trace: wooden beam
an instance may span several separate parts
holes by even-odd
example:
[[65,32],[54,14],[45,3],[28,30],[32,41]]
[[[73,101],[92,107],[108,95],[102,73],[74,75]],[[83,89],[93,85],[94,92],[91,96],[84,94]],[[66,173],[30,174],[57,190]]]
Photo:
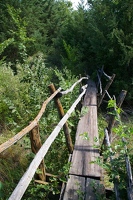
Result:
[[[64,132],[66,140],[66,142],[70,155],[73,151],[73,146],[71,137],[68,126],[68,123],[66,122],[63,127]],[[64,111],[64,110],[60,101],[58,97],[56,97],[55,96],[54,101],[57,107],[60,118],[61,120],[65,114]],[[56,91],[54,84],[50,84],[49,87],[49,88],[52,94],[53,93]]]
[[66,189],[64,195],[63,200],[73,200],[84,199],[85,195],[85,178],[83,177],[73,175],[69,175],[68,181],[67,182]]

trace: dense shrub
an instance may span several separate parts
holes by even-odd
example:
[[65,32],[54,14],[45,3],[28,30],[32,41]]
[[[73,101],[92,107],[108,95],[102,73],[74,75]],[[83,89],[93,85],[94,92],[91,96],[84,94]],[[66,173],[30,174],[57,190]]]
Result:
[[3,129],[3,128],[6,129],[6,128],[10,129],[17,125],[18,122],[22,121],[22,119],[25,112],[26,114],[26,105],[27,105],[29,100],[28,87],[28,83],[20,83],[19,77],[14,75],[14,74],[9,65],[7,66],[6,64],[2,64],[2,65],[0,68],[0,128]]

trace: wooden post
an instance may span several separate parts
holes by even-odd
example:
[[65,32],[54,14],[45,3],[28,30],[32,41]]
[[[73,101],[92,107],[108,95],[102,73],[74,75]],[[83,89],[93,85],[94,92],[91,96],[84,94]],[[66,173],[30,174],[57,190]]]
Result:
[[[111,143],[112,133],[112,129],[115,123],[115,116],[114,115],[110,115],[110,117],[107,129],[108,130],[109,140]],[[119,107],[120,108],[124,100],[127,93],[127,92],[128,91],[122,90],[117,100],[117,107]],[[105,137],[104,138],[102,145],[102,146],[106,146]],[[103,151],[103,148],[101,148],[101,151]]]
[[[73,146],[71,137],[68,126],[68,123],[66,122],[63,127],[63,128],[65,135],[67,146],[70,154],[71,153],[73,152]],[[61,103],[59,99],[60,98],[55,97],[54,99],[55,103],[57,106],[60,118],[61,120],[65,114]],[[54,84],[51,84],[48,86],[52,94],[53,93],[56,91]]]
[[[108,127],[108,132],[110,141],[111,143],[112,133],[112,129],[114,125],[116,120],[115,121],[115,116],[113,115],[111,115],[109,120]],[[117,102],[117,107],[119,107],[120,108],[124,100],[127,93],[127,91],[123,90],[122,90],[118,98],[116,104]]]
[[115,74],[113,74],[111,78],[108,82],[107,85],[106,85],[102,95],[100,98],[99,102],[98,103],[98,108],[99,108],[106,93],[106,92],[109,88],[113,81],[115,77]]
[[[42,145],[41,142],[39,131],[39,124],[37,124],[30,132],[30,136],[31,146],[32,152],[35,154],[38,152]],[[38,174],[36,173],[37,178],[42,181],[46,181],[46,174],[45,170],[44,159],[43,159],[39,166],[39,170],[42,171]]]

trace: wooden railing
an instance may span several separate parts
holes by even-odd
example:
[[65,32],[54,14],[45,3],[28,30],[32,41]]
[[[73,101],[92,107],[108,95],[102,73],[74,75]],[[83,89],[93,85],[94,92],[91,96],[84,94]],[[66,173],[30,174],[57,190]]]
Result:
[[[56,90],[53,84],[49,85],[49,88],[51,92],[51,96],[45,101],[44,102],[40,111],[36,117],[30,124],[17,134],[13,137],[4,143],[0,145],[0,153],[1,153],[17,142],[19,140],[25,135],[30,132],[31,145],[32,151],[36,154],[29,167],[20,180],[18,184],[13,192],[9,198],[9,200],[20,200],[24,194],[32,179],[38,167],[40,168],[42,173],[41,174],[39,178],[42,182],[46,182],[46,174],[44,164],[44,158],[48,151],[51,145],[54,141],[58,135],[61,129],[63,128],[69,153],[73,153],[73,146],[68,126],[67,121],[71,114],[74,110],[78,103],[80,102],[86,91],[87,85],[83,86],[82,87],[82,91],[81,93],[67,112],[65,115],[63,108],[59,99],[59,96],[65,95],[73,91],[74,87],[79,83],[81,83],[83,79],[87,80],[89,78],[87,77],[82,77],[82,78],[77,81],[77,82],[73,84],[71,88],[65,91],[61,91],[61,88],[60,88]],[[57,106],[59,114],[61,120],[44,143],[42,146],[39,133],[39,121],[45,111],[47,105],[53,98]],[[99,80],[98,86],[100,86],[100,94],[98,104],[98,109],[103,101],[103,99],[106,94],[110,97],[108,90],[113,81],[115,77],[115,75],[109,76],[103,72],[104,75],[109,79],[106,86],[104,90],[102,92],[102,87],[100,77],[100,75],[98,75],[98,82]],[[109,147],[110,151],[112,151],[110,147],[112,135],[112,129],[115,123],[115,119],[114,115],[112,115],[109,121],[108,126],[105,130],[105,135],[102,146],[106,146],[105,145]],[[132,186],[133,184],[131,168],[130,162],[128,156],[125,156],[126,166],[127,168],[129,184],[128,189],[128,193],[129,199],[133,199],[133,191]],[[117,100],[117,107],[121,107],[127,92],[124,89],[120,94]],[[114,187],[116,195],[116,199],[119,199],[119,192],[118,187],[116,183],[114,183]],[[113,158],[111,155],[110,159],[112,162]]]
[[[20,200],[25,192],[33,177],[38,167],[42,170],[42,175],[40,176],[40,180],[45,181],[46,179],[46,175],[45,171],[44,162],[43,160],[52,143],[53,143],[62,128],[64,129],[64,131],[69,152],[72,153],[73,149],[73,147],[71,137],[68,129],[67,120],[70,116],[79,102],[80,102],[86,91],[87,85],[83,86],[82,87],[82,91],[81,93],[71,107],[67,112],[66,114],[65,114],[62,106],[59,99],[58,98],[57,94],[64,95],[68,93],[73,91],[74,87],[79,83],[81,83],[83,79],[87,80],[89,78],[87,77],[81,77],[77,82],[73,84],[71,88],[65,91],[61,91],[61,88],[60,88],[56,90],[53,84],[52,83],[49,87],[52,94],[43,104],[40,111],[39,112],[35,119],[26,127],[21,131],[18,133],[13,137],[4,143],[0,145],[0,153],[1,153],[17,142],[19,140],[28,133],[30,132],[31,145],[32,151],[36,154],[29,167],[25,173],[20,180],[18,184],[13,192],[9,198],[9,200]],[[61,120],[60,121],[53,131],[44,143],[43,146],[41,143],[38,128],[38,123],[42,116],[45,111],[47,104],[53,99],[54,99],[59,111],[60,116]]]
[[[107,91],[112,83],[115,77],[115,75],[114,73],[111,77],[106,74],[103,70],[103,67],[102,69],[98,71],[97,76],[98,74],[98,87],[100,87],[100,96],[98,104],[98,109],[103,101],[105,94],[107,94],[110,100],[111,99],[116,100],[116,103],[116,104],[111,112],[116,111],[116,108],[120,108],[126,96],[127,92],[128,91],[122,90],[118,98],[116,99],[114,95],[112,99],[111,97]],[[112,130],[115,124],[116,120],[116,116],[112,113],[109,117],[110,118],[108,124],[109,125],[105,128],[104,135],[105,135],[104,138],[101,148],[101,152],[102,152],[106,145],[107,146],[110,152],[110,161],[112,169],[115,167],[113,163],[114,158],[113,154],[114,154],[111,147],[112,139]],[[127,174],[127,192],[128,200],[133,200],[133,180],[131,166],[129,156],[128,157],[126,142],[123,141],[125,140],[122,136],[122,140],[124,144],[125,159],[125,163]],[[121,200],[120,195],[119,186],[117,178],[114,178],[113,182],[114,184],[114,189],[116,200]],[[102,75],[107,76],[105,77],[109,79],[107,85],[106,85],[104,90],[102,91],[101,77]],[[121,117],[117,114],[117,117],[119,118]],[[114,112],[116,113],[118,112]]]

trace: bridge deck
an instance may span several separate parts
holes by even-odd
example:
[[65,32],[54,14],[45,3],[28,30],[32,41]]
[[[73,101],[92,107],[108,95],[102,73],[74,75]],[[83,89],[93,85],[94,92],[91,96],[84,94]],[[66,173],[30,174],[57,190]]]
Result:
[[91,200],[95,199],[95,195],[93,193],[92,186],[92,182],[100,180],[101,174],[101,170],[99,166],[96,164],[90,162],[94,161],[97,157],[101,156],[99,154],[98,148],[94,146],[99,145],[98,136],[97,115],[97,93],[95,83],[90,80],[89,79],[87,91],[85,96],[82,108],[81,115],[82,115],[79,121],[76,134],[76,139],[73,153],[71,163],[71,167],[69,173],[69,178],[66,187],[64,195],[63,200],[76,200],[80,199]]

